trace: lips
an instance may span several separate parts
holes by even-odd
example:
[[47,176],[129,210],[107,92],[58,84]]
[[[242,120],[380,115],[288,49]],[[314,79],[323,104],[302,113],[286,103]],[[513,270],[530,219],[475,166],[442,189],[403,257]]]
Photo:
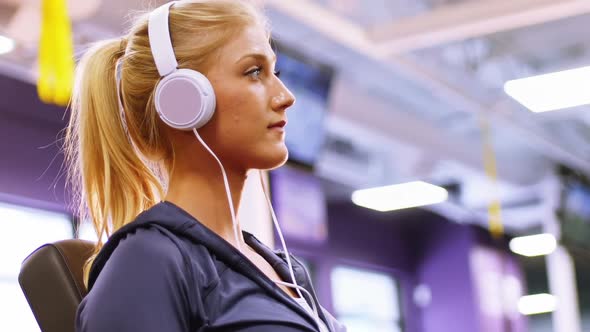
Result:
[[282,120],[268,126],[269,129],[276,128],[284,128],[286,126],[287,122],[283,120]]

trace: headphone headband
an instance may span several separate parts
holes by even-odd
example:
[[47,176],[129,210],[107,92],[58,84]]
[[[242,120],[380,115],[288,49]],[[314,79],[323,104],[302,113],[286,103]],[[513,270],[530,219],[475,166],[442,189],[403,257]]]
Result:
[[178,1],[172,1],[163,5],[151,12],[149,16],[148,29],[149,40],[152,53],[156,66],[161,77],[168,75],[177,69],[178,65],[174,52],[169,30],[169,8]]
[[154,105],[162,121],[171,127],[182,130],[190,130],[200,128],[210,120],[215,110],[216,102],[214,90],[207,78],[200,72],[188,68],[178,69],[178,63],[176,59],[171,39],[169,25],[169,14],[171,6],[181,1],[171,1],[159,7],[150,13],[148,20],[148,32],[151,51],[156,67],[161,78],[155,87],[154,98]]

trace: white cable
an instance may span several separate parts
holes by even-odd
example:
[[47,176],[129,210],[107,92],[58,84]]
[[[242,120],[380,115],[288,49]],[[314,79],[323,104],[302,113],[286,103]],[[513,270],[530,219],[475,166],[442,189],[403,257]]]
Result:
[[300,291],[295,278],[289,252],[288,251],[284,238],[273,207],[268,195],[265,189],[265,185],[261,170],[259,170],[259,174],[263,191],[268,205],[270,209],[273,222],[277,230],[286,258],[289,269],[290,275],[294,286],[295,286],[299,296],[303,297]]
[[231,215],[234,233],[236,243],[239,251],[242,252],[241,245],[240,237],[238,235],[239,230],[238,228],[239,226],[236,220],[234,207],[230,189],[226,173],[224,168],[222,164],[218,158],[215,154],[203,140],[200,136],[195,128],[193,128],[193,132],[199,141],[214,158],[219,165],[221,169],[228,201]]

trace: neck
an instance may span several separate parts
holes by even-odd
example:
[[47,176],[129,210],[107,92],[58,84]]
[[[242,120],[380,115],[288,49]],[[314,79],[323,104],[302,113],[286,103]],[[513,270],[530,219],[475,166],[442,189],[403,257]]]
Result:
[[[175,167],[170,176],[168,190],[165,199],[182,208],[207,227],[233,245],[237,247],[229,204],[221,169],[215,160],[210,155],[189,155],[190,161],[184,160],[177,160]],[[231,194],[235,214],[239,209],[242,193],[246,178],[246,170],[240,171],[224,165]],[[235,218],[238,224],[239,242],[244,243],[236,214]]]

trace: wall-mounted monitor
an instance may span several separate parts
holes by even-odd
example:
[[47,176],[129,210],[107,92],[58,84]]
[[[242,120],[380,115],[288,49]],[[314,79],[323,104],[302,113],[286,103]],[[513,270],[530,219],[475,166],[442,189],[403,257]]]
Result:
[[276,67],[281,73],[281,79],[287,87],[296,97],[296,103],[287,111],[288,123],[286,129],[286,143],[289,150],[289,161],[311,167],[315,164],[324,142],[325,134],[325,120],[331,83],[333,75],[333,70],[327,66],[316,62],[307,57],[298,54],[286,48],[279,46],[277,52],[277,62]]

